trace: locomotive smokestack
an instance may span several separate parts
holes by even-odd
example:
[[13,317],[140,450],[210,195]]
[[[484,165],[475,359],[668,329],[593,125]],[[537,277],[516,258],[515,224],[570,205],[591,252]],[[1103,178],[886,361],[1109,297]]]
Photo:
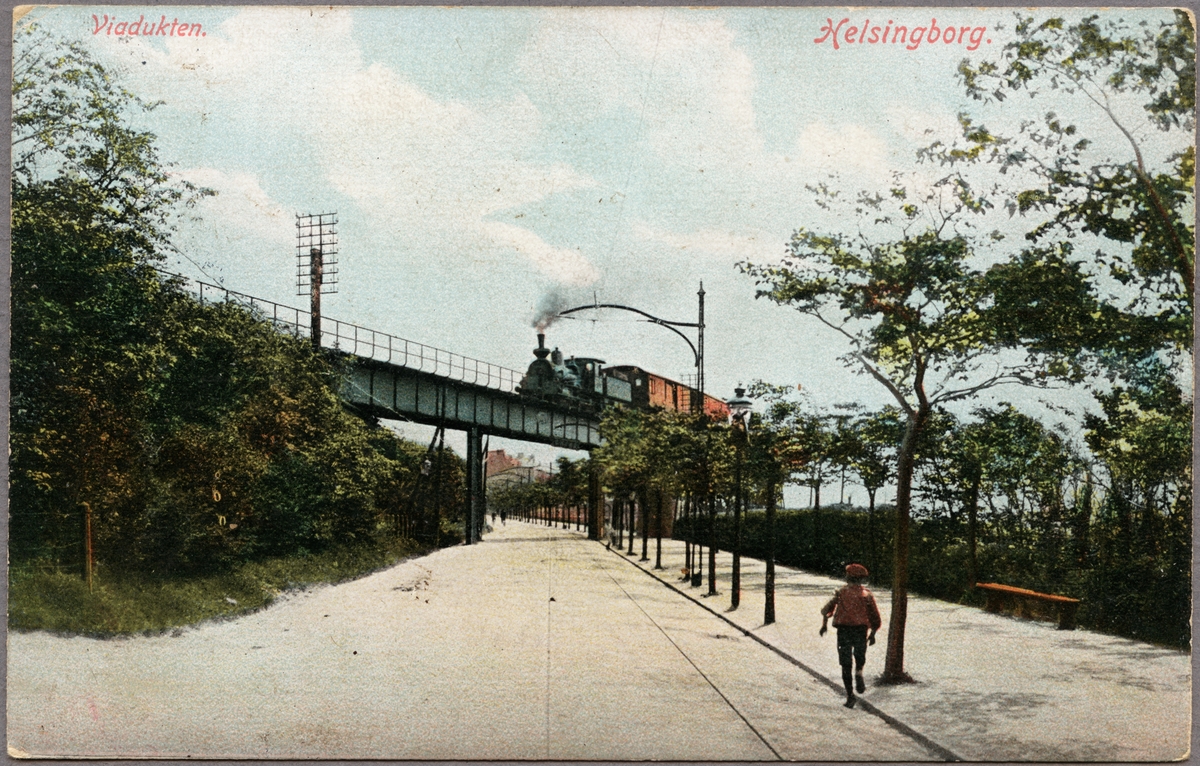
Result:
[[545,334],[540,332],[537,334],[538,340],[538,347],[534,350],[534,354],[537,359],[544,359],[549,355],[550,351],[545,346]]
[[545,348],[545,333],[540,332],[537,333],[538,343],[538,348]]

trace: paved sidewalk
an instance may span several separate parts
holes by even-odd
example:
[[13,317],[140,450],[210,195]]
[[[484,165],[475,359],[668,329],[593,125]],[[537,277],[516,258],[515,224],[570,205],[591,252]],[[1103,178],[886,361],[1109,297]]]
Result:
[[[902,723],[961,759],[995,761],[1164,761],[1187,756],[1191,738],[1191,659],[1188,653],[1084,630],[1058,631],[1055,624],[989,614],[979,609],[910,595],[906,636],[905,668],[918,683],[883,687],[874,683],[882,671],[890,609],[890,591],[874,590],[884,618],[877,644],[868,650],[866,700],[874,711]],[[663,571],[654,571],[655,540],[649,540],[649,562],[640,562],[641,540],[637,539],[634,556],[618,555],[802,664],[840,691],[841,685],[833,632],[819,638],[820,608],[842,581],[786,567],[776,567],[776,624],[763,626],[765,563],[743,558],[741,608],[729,612],[732,555],[717,553],[717,597],[707,597],[707,552],[703,587],[683,583],[684,543],[663,540]]]
[[840,706],[842,700],[816,679],[580,534],[531,524],[509,523],[477,545],[446,549],[352,582],[288,596],[269,608],[235,620],[207,623],[171,635],[110,640],[59,637],[43,633],[11,633],[8,638],[8,743],[10,755],[104,757],[689,760],[929,760],[938,754],[882,718]]

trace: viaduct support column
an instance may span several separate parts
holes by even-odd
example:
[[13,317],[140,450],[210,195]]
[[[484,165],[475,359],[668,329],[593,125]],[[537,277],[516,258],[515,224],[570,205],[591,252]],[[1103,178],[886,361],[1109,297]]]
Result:
[[482,433],[478,427],[471,427],[467,433],[467,461],[466,470],[467,498],[465,520],[465,535],[467,544],[473,544],[480,541],[484,515],[485,497],[482,446]]
[[599,466],[589,458],[588,464],[589,468],[588,485],[589,489],[588,502],[589,513],[588,530],[588,537],[592,540],[602,540],[607,531],[604,527],[604,502],[599,473]]

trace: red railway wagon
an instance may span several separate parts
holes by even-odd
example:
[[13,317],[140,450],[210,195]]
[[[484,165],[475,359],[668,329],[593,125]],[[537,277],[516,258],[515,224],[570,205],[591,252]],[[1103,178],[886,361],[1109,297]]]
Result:
[[[617,366],[604,369],[604,374],[627,380],[632,388],[631,406],[643,409],[654,407],[682,412],[691,412],[696,389],[683,384],[646,371],[636,366]],[[727,420],[729,416],[729,406],[722,400],[704,393],[704,410],[712,420]]]

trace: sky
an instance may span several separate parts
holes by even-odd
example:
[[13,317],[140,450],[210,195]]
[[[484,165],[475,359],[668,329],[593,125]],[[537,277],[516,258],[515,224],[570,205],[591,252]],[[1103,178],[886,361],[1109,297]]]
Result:
[[[548,301],[564,307],[596,302],[628,304],[668,320],[696,322],[698,288],[705,288],[707,390],[722,399],[755,379],[802,388],[815,407],[855,401],[871,409],[891,402],[882,387],[839,362],[847,348],[833,332],[796,312],[755,297],[755,285],[735,265],[779,261],[794,230],[850,231],[859,223],[817,206],[806,186],[821,182],[849,192],[886,190],[900,171],[920,188],[945,171],[916,161],[916,151],[936,137],[954,138],[964,109],[1009,126],[1054,108],[1087,128],[1098,154],[1127,159],[1128,145],[1098,111],[1078,99],[1014,99],[995,111],[968,99],[955,73],[961,60],[995,59],[1012,36],[1012,9],[662,8],[207,7],[127,6],[38,7],[21,20],[86,45],[144,99],[163,103],[137,122],[157,135],[161,156],[181,178],[217,191],[182,220],[168,268],[256,296],[303,307],[295,285],[295,215],[338,212],[341,284],[323,303],[326,315],[515,369],[532,362],[534,315]],[[549,327],[547,343],[567,353],[635,365],[677,379],[692,373],[692,354],[681,338],[626,313],[583,312]],[[864,26],[939,28],[937,42],[849,43],[847,30]],[[1179,147],[1145,131],[1139,134],[1152,164]],[[988,225],[1017,235],[1037,222],[997,214]],[[558,450],[498,441],[497,445],[549,462]],[[1124,9],[1122,17],[1156,23],[1168,17],[1164,11]],[[1034,393],[1009,388],[991,400],[1034,401]],[[138,21],[156,34],[128,34]],[[427,431],[408,425],[402,432],[421,438]]]

